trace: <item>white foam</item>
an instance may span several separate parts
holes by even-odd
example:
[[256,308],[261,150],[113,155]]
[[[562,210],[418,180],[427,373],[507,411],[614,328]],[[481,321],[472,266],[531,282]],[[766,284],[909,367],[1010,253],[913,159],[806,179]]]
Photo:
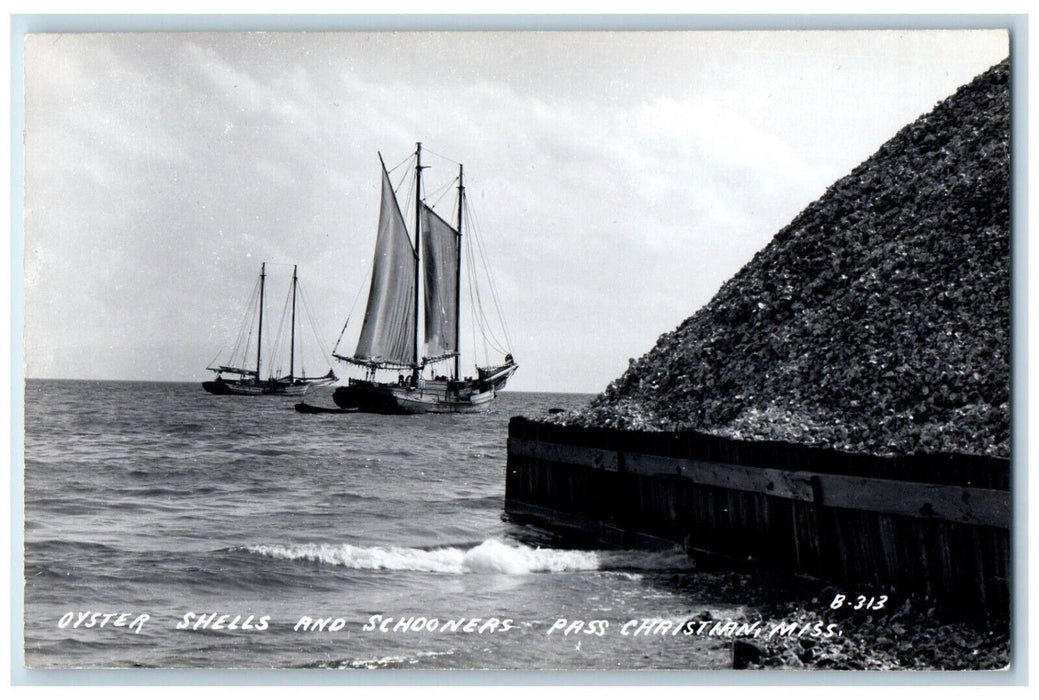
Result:
[[463,551],[453,548],[431,550],[397,547],[360,547],[347,544],[302,544],[298,545],[261,545],[247,547],[250,552],[277,559],[315,562],[354,569],[462,573],[460,565]]
[[256,545],[247,548],[250,553],[282,560],[318,562],[324,564],[362,570],[412,571],[459,574],[470,573],[515,575],[546,572],[587,571],[609,568],[648,570],[688,568],[690,560],[680,553],[628,552],[604,552],[534,548],[519,544],[510,544],[494,539],[489,539],[476,546],[468,549],[453,547],[426,549],[402,547],[368,547],[340,544]]
[[597,552],[532,548],[522,545],[509,545],[494,539],[488,539],[479,545],[465,552],[462,558],[463,570],[478,573],[520,574],[538,572],[557,572],[581,570],[595,570],[600,568],[600,560]]

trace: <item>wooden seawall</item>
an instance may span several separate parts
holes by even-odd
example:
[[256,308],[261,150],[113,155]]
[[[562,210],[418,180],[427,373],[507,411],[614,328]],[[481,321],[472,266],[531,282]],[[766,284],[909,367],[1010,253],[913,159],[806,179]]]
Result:
[[509,427],[505,509],[510,518],[578,529],[618,544],[636,542],[641,535],[680,543],[689,553],[705,552],[841,583],[869,586],[875,593],[925,596],[947,606],[966,607],[1002,615],[1009,609],[1010,461],[970,455],[933,454],[886,458],[772,442],[748,442],[689,432],[667,433],[569,427],[512,418]]

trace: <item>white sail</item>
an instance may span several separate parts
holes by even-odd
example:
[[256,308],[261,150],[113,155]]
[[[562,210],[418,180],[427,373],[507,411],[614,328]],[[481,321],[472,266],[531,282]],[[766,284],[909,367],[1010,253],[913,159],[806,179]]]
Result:
[[423,266],[424,270],[426,358],[444,358],[457,354],[458,288],[460,237],[458,232],[427,206],[423,204],[421,208]]
[[364,320],[354,360],[380,366],[408,366],[415,363],[415,291],[417,281],[415,271],[415,253],[387,173],[383,168],[382,197],[371,284]]

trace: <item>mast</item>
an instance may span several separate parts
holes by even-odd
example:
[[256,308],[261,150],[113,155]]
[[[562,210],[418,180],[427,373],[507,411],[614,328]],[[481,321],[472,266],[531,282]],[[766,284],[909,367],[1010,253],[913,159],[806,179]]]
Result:
[[414,347],[413,356],[415,377],[417,381],[420,372],[419,361],[419,327],[418,323],[419,309],[420,254],[421,246],[421,173],[423,167],[421,163],[421,142],[416,143],[416,180],[415,185],[416,189],[415,204],[415,248],[414,271],[415,276],[413,325],[414,331]]
[[258,337],[257,342],[257,351],[256,380],[258,384],[261,380],[261,356],[262,340],[263,322],[264,300],[265,272],[265,262],[261,264],[260,286],[259,309]]
[[457,380],[461,378],[460,367],[460,314],[461,300],[460,296],[461,258],[463,213],[464,192],[463,165],[459,163],[459,182],[458,223],[457,228],[458,238],[456,254],[455,305],[455,330],[454,347],[455,351],[454,366],[454,378]]
[[296,316],[297,296],[297,265],[294,264],[292,284],[292,306],[291,317],[290,340],[290,367],[289,380],[292,381],[294,377],[294,361]]

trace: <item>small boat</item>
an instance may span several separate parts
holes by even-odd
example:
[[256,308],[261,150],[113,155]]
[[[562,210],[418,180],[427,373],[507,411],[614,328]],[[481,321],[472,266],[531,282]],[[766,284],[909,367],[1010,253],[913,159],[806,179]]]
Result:
[[[231,359],[225,364],[212,364],[207,368],[217,374],[215,380],[202,382],[203,389],[211,394],[256,396],[263,395],[303,396],[310,387],[335,383],[337,378],[331,367],[326,375],[306,377],[304,372],[296,376],[297,322],[298,297],[301,293],[297,272],[297,265],[293,265],[291,288],[289,355],[289,369],[287,374],[272,373],[262,380],[262,374],[266,271],[267,263],[262,263],[259,279],[247,309],[243,326],[240,330],[230,353]],[[250,339],[252,328],[251,317],[258,316],[256,328],[255,364],[250,364],[246,356],[252,346]],[[233,379],[225,379],[223,374],[233,375]]]
[[[346,356],[333,352],[334,358],[365,368],[365,378],[352,378],[333,392],[333,400],[338,406],[367,412],[400,414],[481,412],[487,410],[518,367],[505,342],[493,344],[505,355],[500,363],[476,368],[475,376],[463,376],[460,367],[460,332],[462,233],[467,204],[461,163],[457,168],[457,225],[448,224],[422,197],[422,144],[417,144],[414,156],[415,208],[413,243],[382,155],[382,195],[370,289],[363,325],[354,355]],[[423,300],[425,347],[421,356],[419,346],[419,298]],[[487,319],[480,308],[474,325],[487,339]],[[391,372],[388,380],[378,378],[378,372]],[[450,364],[438,370],[440,363]]]

